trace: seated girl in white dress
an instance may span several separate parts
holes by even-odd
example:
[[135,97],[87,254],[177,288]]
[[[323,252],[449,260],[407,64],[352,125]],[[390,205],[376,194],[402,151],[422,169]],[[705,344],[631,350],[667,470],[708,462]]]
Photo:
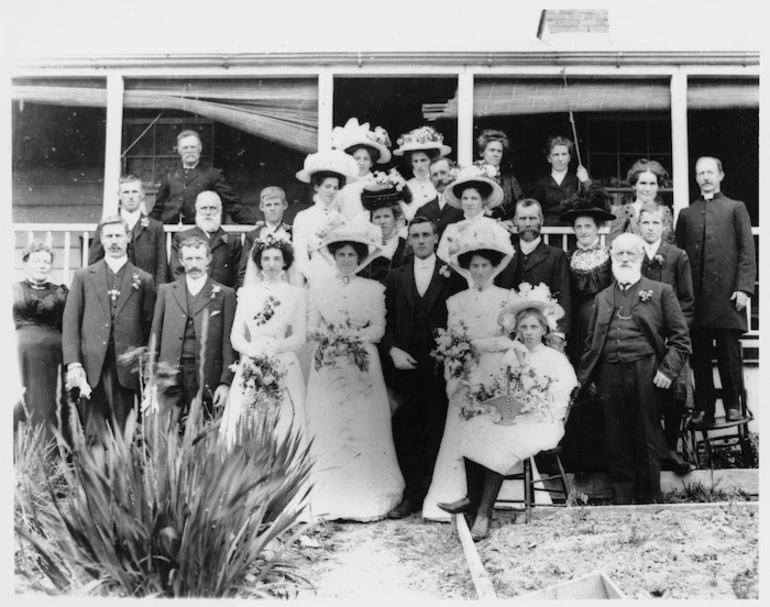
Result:
[[[479,378],[469,387],[472,396],[462,414],[463,421],[458,440],[458,449],[464,458],[467,492],[465,498],[449,503],[440,503],[439,507],[450,513],[468,512],[475,517],[471,531],[474,541],[487,537],[494,505],[505,475],[519,462],[543,450],[556,447],[564,434],[563,420],[569,405],[571,394],[578,384],[574,370],[565,355],[545,345],[543,339],[565,312],[551,297],[547,287],[542,283],[535,288],[523,282],[516,300],[500,312],[499,323],[507,331],[513,330],[516,336],[513,346],[501,359],[502,374]],[[500,407],[500,396],[511,395],[518,404]]]
[[319,519],[346,519],[364,521],[382,519],[400,500],[405,484],[397,461],[391,427],[390,407],[376,345],[385,332],[385,302],[384,287],[376,281],[356,276],[357,272],[379,253],[382,232],[370,223],[334,223],[320,233],[323,254],[332,260],[337,270],[336,275],[323,283],[312,285],[309,294],[308,334],[316,340],[307,389],[307,427],[312,461],[310,502],[312,515]]
[[[229,400],[223,415],[219,431],[231,447],[238,439],[238,425],[245,421],[261,421],[275,427],[276,437],[281,440],[289,436],[297,437],[302,445],[306,445],[305,432],[305,387],[296,352],[306,341],[306,295],[302,288],[290,286],[286,280],[286,271],[292,266],[293,256],[291,244],[284,240],[270,238],[255,241],[252,256],[262,278],[256,285],[242,287],[238,292],[238,301],[231,336],[232,346],[242,356],[233,381]],[[273,398],[263,392],[257,399],[254,389],[244,378],[254,364],[273,364],[278,372],[284,374],[278,398]]]

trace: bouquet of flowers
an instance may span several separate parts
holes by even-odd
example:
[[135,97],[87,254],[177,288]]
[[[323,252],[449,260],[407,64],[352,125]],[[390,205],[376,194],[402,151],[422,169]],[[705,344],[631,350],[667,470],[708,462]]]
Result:
[[469,364],[472,362],[479,363],[479,352],[474,346],[470,337],[467,332],[467,326],[461,321],[458,328],[438,329],[436,333],[436,348],[431,351],[431,356],[444,366],[451,378],[462,378],[466,376],[469,370]]
[[461,408],[461,415],[466,421],[477,415],[490,414],[495,424],[510,425],[515,423],[518,416],[530,413],[543,420],[553,419],[553,398],[550,389],[554,381],[553,376],[538,371],[530,365],[524,364],[501,375],[493,376],[490,382],[468,383],[470,394],[469,402]]
[[479,176],[488,178],[499,182],[500,174],[499,168],[483,160],[476,160],[472,166],[478,169]]
[[317,332],[310,336],[318,342],[314,357],[314,365],[316,372],[323,367],[340,367],[346,363],[351,362],[357,366],[361,372],[367,372],[369,367],[369,355],[365,348],[364,344],[351,324],[349,318],[342,324],[326,323],[325,330]]
[[406,181],[396,168],[392,168],[386,173],[383,171],[375,171],[368,177],[364,186],[367,191],[376,191],[385,190],[393,188],[400,192],[407,186]]
[[[277,408],[281,401],[281,397],[284,387],[285,371],[276,357],[267,355],[259,355],[255,356],[244,356],[241,360],[241,378],[246,402],[250,410],[269,409]],[[230,368],[235,370],[237,363]]]

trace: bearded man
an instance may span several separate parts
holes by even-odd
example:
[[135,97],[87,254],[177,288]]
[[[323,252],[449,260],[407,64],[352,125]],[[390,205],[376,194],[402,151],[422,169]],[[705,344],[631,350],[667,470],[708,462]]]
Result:
[[670,389],[691,352],[691,344],[687,324],[675,292],[670,285],[648,279],[640,274],[645,253],[643,239],[628,232],[616,237],[611,246],[612,269],[615,282],[597,295],[584,350],[578,371],[578,378],[582,387],[588,387],[595,379],[605,421],[606,453],[614,504],[647,503],[659,502],[662,497],[660,486],[661,430],[659,416],[661,391]]
[[221,228],[222,214],[222,203],[218,193],[211,191],[205,191],[198,194],[195,204],[196,212],[195,221],[196,227],[175,234],[172,244],[172,252],[170,256],[172,279],[176,280],[185,275],[185,270],[181,262],[180,251],[180,244],[189,238],[195,236],[203,239],[208,243],[211,255],[211,259],[208,271],[209,276],[215,281],[226,286],[237,289],[240,285],[238,271],[242,250],[242,245],[240,235],[236,233],[227,233]]

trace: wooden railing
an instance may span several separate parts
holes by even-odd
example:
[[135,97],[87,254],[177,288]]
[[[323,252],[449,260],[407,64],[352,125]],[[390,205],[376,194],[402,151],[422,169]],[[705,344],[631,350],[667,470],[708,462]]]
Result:
[[[15,236],[16,256],[14,261],[15,281],[23,278],[22,250],[34,239],[39,239],[49,244],[54,250],[54,265],[51,278],[53,282],[70,285],[73,271],[88,264],[89,243],[96,229],[96,223],[75,223],[71,224],[55,223],[15,223],[13,227]],[[547,226],[542,231],[545,242],[566,250],[574,246],[574,234],[572,228]],[[758,298],[759,294],[759,284],[757,280],[755,297],[751,299],[746,311],[750,330],[744,337],[744,344],[754,345],[759,335]],[[173,234],[192,227],[188,225],[165,225],[167,250],[170,254]],[[251,230],[252,226],[234,225],[223,225],[225,231],[242,235]],[[759,252],[759,228],[755,226],[752,230],[755,240],[755,247]],[[603,241],[608,230],[604,227],[600,236]]]

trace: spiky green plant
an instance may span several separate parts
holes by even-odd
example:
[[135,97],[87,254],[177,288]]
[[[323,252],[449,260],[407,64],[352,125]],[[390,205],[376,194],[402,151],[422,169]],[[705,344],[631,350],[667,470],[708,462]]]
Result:
[[[50,507],[42,508],[32,482],[20,483],[17,498],[22,508],[39,523],[37,529],[17,523],[16,531],[36,552],[37,574],[46,577],[57,592],[81,592],[127,596],[214,597],[254,595],[271,596],[306,581],[274,548],[280,542],[292,543],[305,527],[297,521],[308,490],[309,459],[297,436],[278,441],[268,426],[241,425],[239,446],[228,451],[220,441],[216,425],[201,421],[199,397],[191,408],[183,438],[164,415],[147,410],[139,426],[132,412],[123,431],[109,431],[100,444],[87,445],[82,426],[75,419],[70,465],[63,467],[67,491],[56,490],[50,482],[45,482]],[[154,394],[154,364],[145,359],[144,396]]]

